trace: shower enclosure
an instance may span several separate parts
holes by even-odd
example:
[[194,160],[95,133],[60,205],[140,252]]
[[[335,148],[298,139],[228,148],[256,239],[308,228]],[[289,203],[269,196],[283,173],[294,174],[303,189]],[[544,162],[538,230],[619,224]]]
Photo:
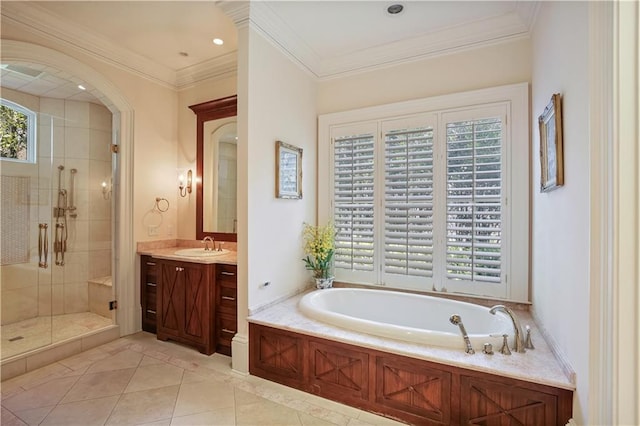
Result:
[[0,237],[1,339],[1,359],[5,361],[44,347],[71,339],[114,324],[115,313],[108,308],[114,292],[111,283],[112,253],[112,211],[111,176],[116,164],[111,150],[112,136],[112,115],[107,108],[93,100],[64,99],[29,93],[5,87],[5,81],[10,81],[3,70],[2,98],[34,113],[33,144],[28,147],[32,151],[26,160],[4,158],[0,159],[1,203],[0,209],[1,229]]

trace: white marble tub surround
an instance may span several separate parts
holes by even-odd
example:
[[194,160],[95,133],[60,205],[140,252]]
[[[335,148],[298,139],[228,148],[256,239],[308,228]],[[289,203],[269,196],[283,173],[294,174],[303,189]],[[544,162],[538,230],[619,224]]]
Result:
[[[201,248],[205,246],[200,240],[162,240],[161,241],[141,242],[137,243],[137,253],[140,255],[148,255],[157,258],[162,259],[184,261],[205,264],[224,264],[237,265],[237,243],[233,242],[222,242],[222,248],[228,250],[226,253],[214,256],[206,257],[183,256],[174,254],[176,251],[187,248]],[[216,246],[220,243],[216,240]]]
[[453,314],[460,316],[468,334],[469,340],[475,349],[482,348],[484,343],[490,343],[497,349],[502,343],[502,334],[510,335],[510,347],[515,343],[512,321],[506,313],[498,312],[494,315],[490,314],[489,309],[483,306],[439,297],[394,291],[356,288],[334,288],[323,291],[316,291],[305,294],[300,301],[299,308],[307,316],[339,327],[413,343],[421,343],[458,349],[466,349],[465,344],[458,326],[451,323],[450,319]]
[[517,312],[521,325],[530,325],[532,339],[535,349],[522,353],[513,352],[511,356],[499,354],[499,347],[494,347],[495,355],[482,354],[482,347],[474,348],[477,353],[470,355],[461,350],[415,343],[386,338],[341,328],[312,319],[301,312],[298,305],[305,293],[290,298],[280,303],[255,313],[248,318],[249,322],[317,337],[429,361],[503,376],[556,387],[569,390],[575,390],[575,385],[566,374],[542,337],[528,312]]

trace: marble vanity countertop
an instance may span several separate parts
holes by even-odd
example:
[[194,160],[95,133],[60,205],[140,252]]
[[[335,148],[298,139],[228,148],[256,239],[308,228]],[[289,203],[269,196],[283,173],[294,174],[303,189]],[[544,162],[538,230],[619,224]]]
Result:
[[518,312],[521,324],[530,326],[532,339],[535,349],[522,353],[513,352],[511,356],[500,354],[494,347],[495,355],[485,355],[481,348],[472,355],[466,353],[461,349],[454,349],[418,344],[380,337],[336,327],[307,317],[298,308],[298,302],[305,293],[292,297],[258,312],[248,318],[248,322],[341,342],[424,360],[513,378],[569,390],[575,390],[575,385],[566,374],[564,369],[542,337],[529,312]]
[[177,240],[167,240],[169,241],[137,243],[137,254],[150,256],[154,258],[196,263],[203,264],[222,264],[237,265],[237,252],[235,251],[236,243],[227,242],[223,242],[223,248],[230,250],[223,254],[213,256],[203,257],[176,255],[175,252],[186,248],[200,248],[204,245],[199,241]]

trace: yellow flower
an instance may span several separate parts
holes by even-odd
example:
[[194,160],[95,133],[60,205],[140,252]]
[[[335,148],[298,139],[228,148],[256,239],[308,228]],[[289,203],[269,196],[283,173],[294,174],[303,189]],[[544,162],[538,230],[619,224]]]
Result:
[[305,243],[304,250],[307,256],[303,259],[307,269],[314,271],[315,278],[328,278],[335,247],[335,228],[331,222],[325,226],[315,226],[304,223],[303,235]]

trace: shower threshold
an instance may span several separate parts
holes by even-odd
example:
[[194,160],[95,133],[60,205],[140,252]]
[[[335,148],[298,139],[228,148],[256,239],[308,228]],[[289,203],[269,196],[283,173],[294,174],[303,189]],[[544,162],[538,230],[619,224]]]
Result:
[[1,359],[5,360],[11,357],[92,332],[113,325],[112,320],[90,312],[56,315],[49,317],[40,317],[29,319],[6,325],[0,326],[0,334],[2,338],[0,348]]

